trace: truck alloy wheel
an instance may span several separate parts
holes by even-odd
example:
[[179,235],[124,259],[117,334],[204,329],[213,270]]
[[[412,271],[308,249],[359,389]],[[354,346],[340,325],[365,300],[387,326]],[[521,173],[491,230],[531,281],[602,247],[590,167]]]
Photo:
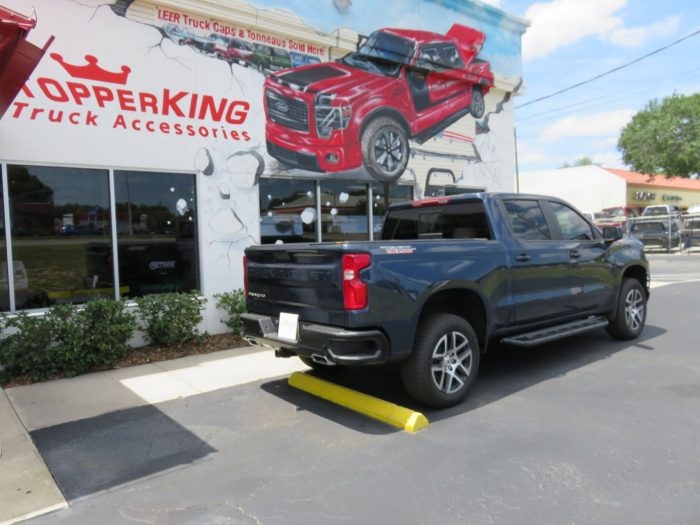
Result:
[[618,301],[616,316],[614,320],[608,325],[607,330],[610,335],[616,339],[625,340],[634,339],[639,336],[644,327],[646,318],[646,304],[647,300],[646,293],[638,279],[628,278],[623,280]]
[[478,119],[483,117],[485,112],[485,103],[484,96],[480,88],[474,87],[472,89],[472,97],[470,105],[470,112],[473,117]]
[[408,141],[405,130],[394,119],[387,117],[379,117],[368,124],[362,133],[361,144],[363,163],[368,172],[377,180],[381,182],[393,182],[399,179],[405,170],[408,161],[409,151]]
[[420,402],[433,407],[446,407],[456,404],[464,398],[478,372],[480,352],[477,336],[468,321],[458,316],[450,314],[437,314],[426,318],[420,324],[413,351],[408,359],[402,363],[402,375],[404,386],[410,395]]

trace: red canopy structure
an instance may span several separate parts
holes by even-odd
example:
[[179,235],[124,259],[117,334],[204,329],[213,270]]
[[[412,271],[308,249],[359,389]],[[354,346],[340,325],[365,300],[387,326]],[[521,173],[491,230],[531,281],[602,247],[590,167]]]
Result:
[[30,18],[4,7],[0,5],[0,118],[1,118],[38,63],[53,40],[52,36],[42,49],[26,41],[27,34],[36,24],[36,18]]

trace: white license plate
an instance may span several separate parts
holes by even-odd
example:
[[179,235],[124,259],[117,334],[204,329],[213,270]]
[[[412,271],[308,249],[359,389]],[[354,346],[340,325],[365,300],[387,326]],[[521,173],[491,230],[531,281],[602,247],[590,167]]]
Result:
[[297,341],[298,337],[298,314],[284,313],[280,313],[278,329],[278,337],[284,339],[292,341]]

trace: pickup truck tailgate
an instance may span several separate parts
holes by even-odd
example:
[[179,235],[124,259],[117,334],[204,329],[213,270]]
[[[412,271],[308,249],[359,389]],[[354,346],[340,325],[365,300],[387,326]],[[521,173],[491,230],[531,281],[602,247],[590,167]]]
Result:
[[344,304],[341,278],[342,252],[339,246],[299,245],[293,249],[271,246],[250,247],[246,250],[247,266],[248,310],[276,317],[280,311],[299,314],[300,319],[311,322],[326,323],[344,314]]

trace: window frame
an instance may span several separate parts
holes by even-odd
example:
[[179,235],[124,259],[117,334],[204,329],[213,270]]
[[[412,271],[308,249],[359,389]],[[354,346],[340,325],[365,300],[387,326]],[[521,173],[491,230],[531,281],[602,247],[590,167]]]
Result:
[[[141,171],[151,173],[160,173],[178,175],[188,175],[194,177],[195,218],[196,222],[195,241],[195,247],[197,254],[197,278],[201,288],[205,282],[203,267],[200,260],[202,250],[199,228],[201,221],[201,211],[197,201],[198,197],[198,185],[196,172],[189,170],[161,169],[142,169],[126,166],[112,166],[108,167],[77,163],[49,163],[17,160],[0,159],[0,182],[2,186],[3,211],[5,224],[11,224],[8,164],[16,165],[55,168],[107,170],[108,174],[108,184],[110,215],[110,240],[112,244],[113,274],[115,282],[113,300],[120,300],[121,296],[119,288],[119,263],[118,254],[116,212],[116,201],[114,181],[114,171]],[[14,278],[14,255],[12,251],[12,243],[11,228],[5,227],[4,239],[6,250],[8,278],[9,310],[4,313],[11,316],[23,312],[30,314],[42,314],[48,311],[52,306],[47,307],[20,309],[16,309]],[[133,299],[129,299],[126,304],[133,307],[136,303]]]

